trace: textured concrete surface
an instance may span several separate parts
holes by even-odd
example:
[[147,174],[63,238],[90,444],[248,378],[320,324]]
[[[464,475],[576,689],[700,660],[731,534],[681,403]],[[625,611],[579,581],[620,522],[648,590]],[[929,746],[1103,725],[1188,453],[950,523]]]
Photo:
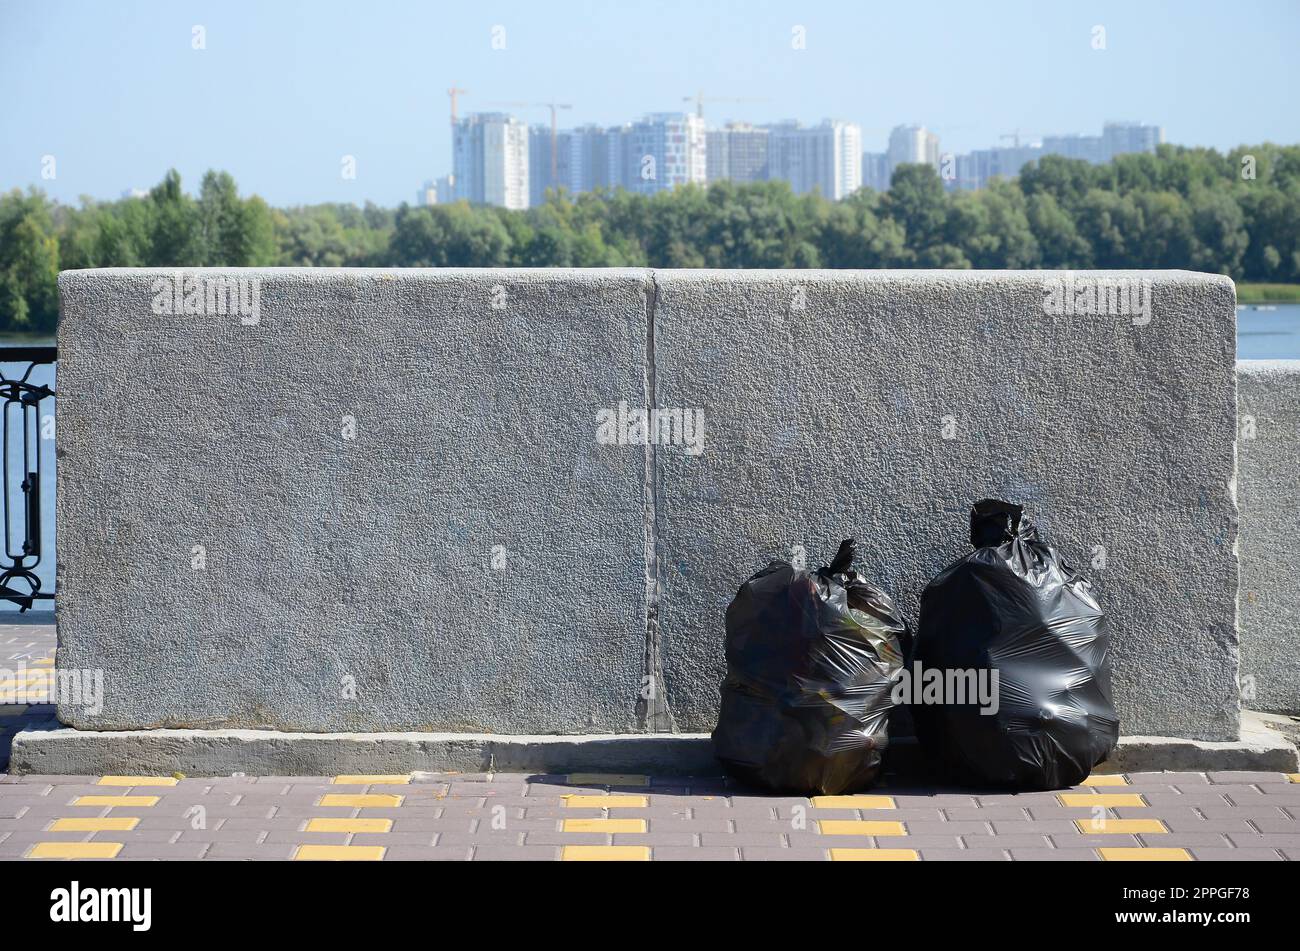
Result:
[[[653,772],[662,775],[697,775],[717,770],[713,746],[708,734],[667,734],[548,736],[409,733],[359,733],[339,734],[238,730],[188,730],[90,731],[62,728],[48,715],[35,708],[12,738],[11,772],[55,775],[141,771],[160,774],[217,775],[242,772],[254,775],[387,772],[417,770],[580,770]],[[1123,737],[1104,768],[1107,772],[1162,769],[1296,771],[1300,766],[1296,746],[1278,732],[1244,724],[1242,740],[1214,742],[1158,737]],[[919,752],[907,738],[890,746],[889,762],[909,776],[926,772]]]
[[[743,578],[800,544],[812,565],[829,557],[842,537],[858,537],[863,572],[890,590],[911,618],[927,578],[966,548],[968,504],[991,494],[1020,501],[1071,560],[1087,565],[1104,549],[1105,567],[1091,570],[1115,630],[1115,691],[1124,732],[1222,741],[1237,738],[1233,293],[1227,279],[1172,271],[1128,274],[1152,281],[1152,318],[1046,314],[1043,272],[266,271],[223,272],[260,283],[259,317],[154,314],[154,271],[69,272],[61,276],[59,470],[61,667],[104,669],[107,694],[101,714],[64,704],[59,716],[76,727],[539,733],[703,732],[712,729],[722,671],[722,612]],[[624,401],[703,413],[703,453],[688,445],[598,445],[595,413]],[[506,547],[507,569],[492,569],[493,545]],[[356,440],[339,436],[347,415],[355,416]]]
[[[106,696],[101,714],[63,704],[59,717],[81,728],[260,727],[289,730],[403,730],[585,733],[634,731],[645,663],[644,448],[597,445],[593,415],[599,407],[645,402],[646,292],[642,272],[269,270],[180,272],[258,280],[260,313],[251,325],[236,315],[156,315],[154,282],[177,271],[117,270],[66,272],[60,276],[58,470],[60,667],[104,669]],[[344,438],[345,417],[355,418],[355,439]]]
[[120,860],[602,860],[791,861],[900,860],[911,861],[1300,860],[1300,777],[1275,772],[1152,772],[1093,778],[1089,784],[1057,793],[1012,794],[929,786],[892,777],[868,796],[803,798],[758,795],[712,774],[698,777],[499,773],[177,778],[133,774],[101,776],[0,776],[0,861],[84,856]]
[[[709,729],[721,676],[724,608],[746,576],[803,545],[810,566],[827,562],[844,536],[858,539],[861,572],[891,593],[914,624],[918,596],[932,575],[967,551],[970,503],[991,495],[1019,502],[1070,562],[1088,570],[1112,624],[1115,698],[1123,733],[1227,741],[1238,736],[1234,471],[1234,287],[1223,277],[1180,272],[1107,272],[1110,277],[1151,280],[1151,321],[1138,325],[1126,316],[1046,315],[1043,272],[692,272],[658,272],[653,361],[659,406],[703,407],[707,424],[706,450],[699,457],[671,448],[658,450],[658,606],[669,705],[681,730]],[[1091,568],[1104,549],[1105,568]]]
[[1239,437],[1239,480],[1241,579],[1240,598],[1241,670],[1247,705],[1260,710],[1300,713],[1300,532],[1300,388],[1300,361],[1244,360],[1238,363]]

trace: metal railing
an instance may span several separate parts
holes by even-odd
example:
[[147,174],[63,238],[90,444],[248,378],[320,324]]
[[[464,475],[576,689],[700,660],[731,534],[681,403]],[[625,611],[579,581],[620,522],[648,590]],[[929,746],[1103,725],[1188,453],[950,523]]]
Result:
[[[57,352],[54,346],[1,346],[0,351],[0,397],[3,401],[3,469],[0,474],[3,483],[4,557],[8,563],[0,563],[0,598],[18,604],[20,612],[25,612],[38,600],[53,601],[55,593],[41,591],[42,583],[36,572],[41,562],[47,534],[54,526],[43,525],[41,502],[42,478],[41,445],[42,431],[41,402],[55,397],[54,388],[29,381],[37,366],[56,364]],[[7,375],[5,371],[12,364],[27,365],[20,378]],[[11,447],[11,432],[16,434],[20,426],[22,431],[20,452]],[[13,498],[15,485],[21,491],[21,500]],[[15,408],[19,419],[14,423]]]

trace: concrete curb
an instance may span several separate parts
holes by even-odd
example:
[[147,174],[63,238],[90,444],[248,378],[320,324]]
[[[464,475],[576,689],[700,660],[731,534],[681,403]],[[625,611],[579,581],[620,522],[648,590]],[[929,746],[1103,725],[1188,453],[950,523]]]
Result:
[[[9,770],[16,774],[73,775],[228,775],[236,772],[255,775],[322,775],[432,771],[566,772],[571,771],[633,772],[663,775],[713,775],[719,772],[708,734],[667,734],[544,736],[436,733],[285,733],[249,730],[212,730],[84,731],[53,726],[22,731],[14,739]],[[1211,742],[1159,737],[1125,737],[1101,772],[1246,770],[1300,772],[1296,747],[1256,719],[1246,717],[1240,742]],[[906,768],[920,758],[914,741],[895,742],[890,757],[895,766]]]

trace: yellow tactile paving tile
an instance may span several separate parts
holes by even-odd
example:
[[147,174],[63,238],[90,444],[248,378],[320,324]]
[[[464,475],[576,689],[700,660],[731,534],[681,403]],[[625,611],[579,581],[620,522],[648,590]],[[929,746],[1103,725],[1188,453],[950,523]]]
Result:
[[896,804],[892,797],[879,795],[822,795],[812,797],[811,801],[813,808],[838,809],[896,809]]
[[1085,819],[1075,819],[1075,823],[1081,832],[1089,834],[1146,834],[1165,833],[1169,831],[1160,820],[1152,819],[1118,819],[1107,818],[1099,820]]
[[410,783],[411,778],[410,774],[400,775],[352,774],[333,777],[332,784],[337,785],[405,785]]
[[1060,793],[1057,797],[1063,806],[1085,808],[1144,807],[1148,805],[1140,794],[1074,793]]
[[1185,849],[1179,848],[1104,847],[1097,850],[1103,860],[1110,861],[1193,861],[1190,855]]
[[321,798],[317,805],[325,807],[372,808],[390,808],[400,806],[404,799],[402,795],[390,794],[325,794]]
[[1294,774],[1288,774],[1288,778],[1290,782],[1295,783],[1300,783],[1300,773],[1296,773]]
[[159,801],[159,797],[155,796],[125,795],[116,796],[104,795],[83,795],[75,798],[71,804],[72,806],[131,807],[138,808],[155,806]]
[[92,832],[115,831],[129,831],[135,828],[139,822],[139,817],[122,817],[80,817],[56,819],[50,826],[48,831],[55,832]]
[[565,808],[599,808],[610,809],[645,808],[648,803],[647,797],[640,795],[583,795],[573,794],[563,796]]
[[42,842],[35,845],[27,854],[26,858],[81,859],[114,858],[123,847],[123,843],[109,842]]
[[44,658],[33,662],[33,666],[40,667],[53,667],[55,660],[51,656],[50,658]]
[[371,833],[386,833],[391,831],[393,823],[392,819],[378,818],[312,818],[307,824],[305,831],[310,832]]
[[562,832],[593,833],[643,833],[647,831],[647,824],[645,819],[622,819],[589,818],[585,819],[563,819]]
[[1126,777],[1121,774],[1094,774],[1085,779],[1080,785],[1088,787],[1105,787],[1128,786],[1129,784]]
[[103,776],[98,780],[97,785],[104,786],[124,786],[128,787],[141,786],[164,786],[169,787],[177,785],[178,781],[175,777],[144,776]]
[[916,850],[906,849],[873,849],[851,848],[831,848],[830,853],[831,860],[836,861],[919,861],[919,855]]
[[880,835],[901,836],[907,834],[903,823],[895,821],[867,820],[819,820],[817,824],[821,833],[825,835]]
[[300,861],[377,861],[382,860],[385,853],[385,846],[299,845],[292,859]]
[[637,787],[649,785],[649,776],[638,774],[575,773],[566,776],[565,783],[571,785],[599,785]]
[[592,846],[571,845],[563,847],[561,857],[562,861],[648,861],[650,857],[650,848],[645,846]]

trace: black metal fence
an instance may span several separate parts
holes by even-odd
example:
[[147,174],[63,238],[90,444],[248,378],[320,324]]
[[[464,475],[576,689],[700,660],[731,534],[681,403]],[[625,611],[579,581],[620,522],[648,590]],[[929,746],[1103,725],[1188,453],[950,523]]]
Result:
[[[3,400],[3,482],[4,560],[0,565],[0,598],[18,605],[20,613],[27,611],[37,601],[53,601],[54,591],[43,589],[42,575],[51,578],[49,566],[53,561],[53,521],[42,507],[43,491],[47,507],[53,498],[53,468],[43,464],[43,440],[53,441],[53,374],[58,352],[54,346],[0,346],[0,396]],[[15,364],[20,368],[21,376],[11,375]],[[49,379],[45,383],[33,380],[34,375]],[[41,570],[43,557],[48,555],[45,570]],[[43,407],[49,412],[43,417]]]

